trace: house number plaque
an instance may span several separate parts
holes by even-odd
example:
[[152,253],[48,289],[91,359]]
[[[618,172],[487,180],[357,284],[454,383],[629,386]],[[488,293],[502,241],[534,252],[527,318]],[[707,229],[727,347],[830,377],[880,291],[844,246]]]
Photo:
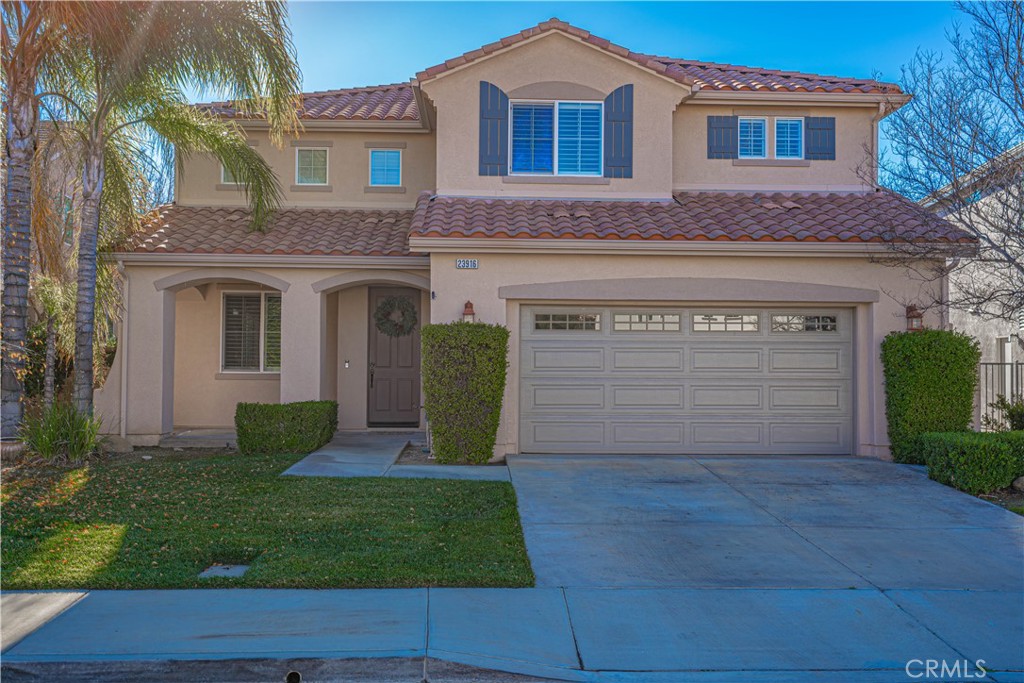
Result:
[[456,269],[478,269],[478,259],[470,259],[460,258],[456,260]]

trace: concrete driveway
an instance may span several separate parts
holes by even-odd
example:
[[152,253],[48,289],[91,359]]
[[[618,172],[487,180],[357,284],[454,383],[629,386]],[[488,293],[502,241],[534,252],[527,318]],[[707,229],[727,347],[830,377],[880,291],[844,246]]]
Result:
[[[538,587],[563,587],[583,668],[652,671],[766,671],[855,670],[887,680],[913,680],[900,671],[878,671],[912,659],[985,660],[988,669],[1024,670],[1024,518],[931,481],[921,469],[864,459],[791,457],[519,456],[508,459]],[[1024,674],[1003,674],[1006,680],[1024,680]]]

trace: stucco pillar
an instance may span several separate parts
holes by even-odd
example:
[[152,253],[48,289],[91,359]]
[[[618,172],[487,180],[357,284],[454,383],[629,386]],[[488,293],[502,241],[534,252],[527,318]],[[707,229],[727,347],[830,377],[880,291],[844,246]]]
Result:
[[308,283],[294,283],[282,296],[280,403],[321,399],[325,397],[328,383],[323,372],[327,366],[326,323],[328,319],[326,308],[327,297],[314,291]]
[[[173,431],[174,360],[176,292],[169,289],[156,289],[146,277],[140,277],[138,284],[133,277],[130,305],[132,312],[126,329],[127,345],[127,374],[120,380],[127,383],[124,409],[127,438],[138,445],[153,445],[159,440],[159,436]],[[155,315],[141,315],[139,311],[153,311]]]

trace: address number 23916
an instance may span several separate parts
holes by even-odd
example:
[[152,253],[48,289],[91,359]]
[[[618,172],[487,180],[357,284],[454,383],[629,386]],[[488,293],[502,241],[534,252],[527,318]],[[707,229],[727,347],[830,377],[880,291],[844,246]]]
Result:
[[461,258],[456,260],[456,269],[478,269],[478,259],[469,259]]

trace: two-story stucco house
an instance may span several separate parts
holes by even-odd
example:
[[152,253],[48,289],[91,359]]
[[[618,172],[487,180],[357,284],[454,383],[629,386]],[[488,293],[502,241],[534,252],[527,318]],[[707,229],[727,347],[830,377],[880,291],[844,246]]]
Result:
[[[243,194],[213,158],[188,158],[179,169],[175,200],[133,252],[120,254],[127,275],[126,312],[118,355],[97,404],[108,430],[147,444],[176,429],[231,426],[236,402],[338,399],[341,430],[421,426],[418,328],[400,337],[383,334],[374,318],[401,297],[413,303],[420,323],[460,320],[469,301],[477,319],[511,329],[510,368],[496,453],[808,453],[882,455],[888,454],[879,343],[888,332],[906,328],[906,309],[892,294],[912,298],[921,286],[900,269],[881,264],[887,223],[923,240],[950,241],[964,236],[937,218],[926,222],[910,203],[863,181],[861,170],[875,161],[878,121],[907,99],[894,84],[655,57],[631,51],[554,19],[423,71],[407,84],[307,93],[302,110],[304,132],[281,149],[271,146],[260,120],[240,120],[256,148],[278,169],[286,203],[265,234],[249,232]],[[221,116],[237,116],[227,105],[212,105]]]

